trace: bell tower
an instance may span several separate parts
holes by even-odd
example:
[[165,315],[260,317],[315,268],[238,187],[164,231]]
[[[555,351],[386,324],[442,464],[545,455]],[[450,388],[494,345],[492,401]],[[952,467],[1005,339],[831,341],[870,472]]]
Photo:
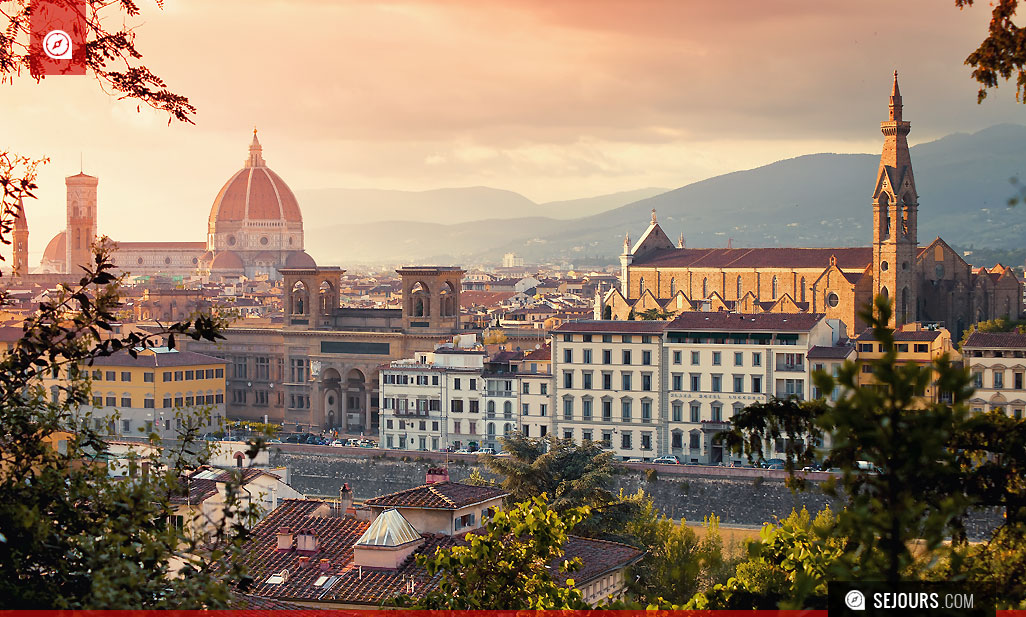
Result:
[[19,198],[18,213],[13,226],[13,260],[12,265],[14,276],[22,276],[28,274],[28,252],[29,230],[23,203]]
[[97,235],[97,194],[98,178],[81,173],[66,178],[67,196],[66,257],[65,272],[71,274],[82,274],[81,266],[90,267],[93,262],[92,247]]
[[893,308],[892,327],[917,320],[918,293],[914,272],[918,244],[917,237],[917,222],[918,200],[907,141],[911,123],[902,119],[902,99],[895,70],[889,105],[889,119],[881,123],[881,130],[885,138],[873,196],[874,237],[873,241],[874,295],[882,295],[890,299]]

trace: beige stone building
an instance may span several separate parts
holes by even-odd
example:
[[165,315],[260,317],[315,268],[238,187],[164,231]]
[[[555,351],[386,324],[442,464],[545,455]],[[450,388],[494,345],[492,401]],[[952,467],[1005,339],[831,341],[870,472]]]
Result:
[[1026,407],[1026,333],[992,333],[974,332],[969,336],[962,349],[965,364],[973,378],[973,384],[976,390],[970,402],[970,409],[976,413],[999,410],[1017,419],[1023,418]]
[[923,247],[918,243],[917,228],[919,200],[906,138],[911,124],[902,117],[902,102],[896,73],[889,103],[889,119],[880,124],[885,140],[867,217],[872,216],[873,234],[871,246],[834,248],[746,248],[700,249],[684,247],[683,233],[676,246],[659,225],[653,210],[651,224],[636,244],[625,239],[619,290],[612,290],[604,297],[604,319],[623,319],[650,309],[672,312],[708,310],[747,313],[819,313],[845,322],[851,332],[860,332],[866,325],[858,314],[878,294],[893,300],[895,324],[917,321],[945,326],[957,337],[968,326],[979,321],[1001,317],[1017,319],[1023,314],[1022,283],[1011,269],[1000,264],[991,269],[974,269],[939,237]]

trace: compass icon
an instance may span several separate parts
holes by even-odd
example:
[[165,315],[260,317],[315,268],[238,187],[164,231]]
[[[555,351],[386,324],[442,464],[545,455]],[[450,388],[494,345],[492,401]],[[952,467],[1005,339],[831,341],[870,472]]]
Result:
[[72,59],[72,41],[70,36],[63,30],[52,30],[46,34],[43,43],[43,47],[46,55],[53,59]]

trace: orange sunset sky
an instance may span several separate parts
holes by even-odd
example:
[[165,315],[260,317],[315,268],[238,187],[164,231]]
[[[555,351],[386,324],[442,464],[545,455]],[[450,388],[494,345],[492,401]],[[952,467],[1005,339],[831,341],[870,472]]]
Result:
[[[913,144],[1002,122],[1022,123],[1026,109],[1014,101],[1014,87],[1004,85],[979,106],[964,58],[984,37],[990,12],[985,4],[960,12],[951,0],[804,2],[787,1],[585,0],[334,1],[324,0],[166,0],[163,12],[150,0],[141,0],[143,13],[135,22],[146,64],[199,108],[195,126],[168,123],[163,115],[105,96],[91,77],[51,77],[38,84],[25,77],[0,88],[5,147],[26,155],[52,157],[41,178],[40,200],[28,207],[33,265],[49,238],[64,225],[64,176],[78,172],[81,151],[86,172],[100,177],[100,231],[118,239],[203,241],[210,204],[224,181],[242,165],[253,126],[258,126],[266,160],[295,190],[330,187],[416,189],[480,185],[515,190],[538,202],[654,186],[673,188],[711,176],[812,152],[879,152],[892,70],[898,69]],[[338,205],[340,220],[355,203]]]

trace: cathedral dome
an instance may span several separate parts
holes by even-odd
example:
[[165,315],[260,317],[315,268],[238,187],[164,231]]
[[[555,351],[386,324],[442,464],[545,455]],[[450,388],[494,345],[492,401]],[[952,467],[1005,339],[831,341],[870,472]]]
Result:
[[304,251],[291,252],[285,262],[285,267],[290,268],[315,268],[316,264],[313,258]]
[[224,185],[214,200],[209,217],[209,224],[216,229],[217,223],[237,223],[245,221],[278,221],[282,223],[302,223],[302,217],[297,200],[288,185],[274,172],[267,167],[262,157],[262,149],[254,129],[253,139],[249,149],[250,153],[244,167],[233,175]]
[[42,256],[43,261],[56,262],[64,262],[66,259],[66,231],[61,231],[53,237],[47,245]]
[[229,251],[221,251],[216,254],[210,266],[211,270],[241,270],[245,268],[242,260],[235,252]]

